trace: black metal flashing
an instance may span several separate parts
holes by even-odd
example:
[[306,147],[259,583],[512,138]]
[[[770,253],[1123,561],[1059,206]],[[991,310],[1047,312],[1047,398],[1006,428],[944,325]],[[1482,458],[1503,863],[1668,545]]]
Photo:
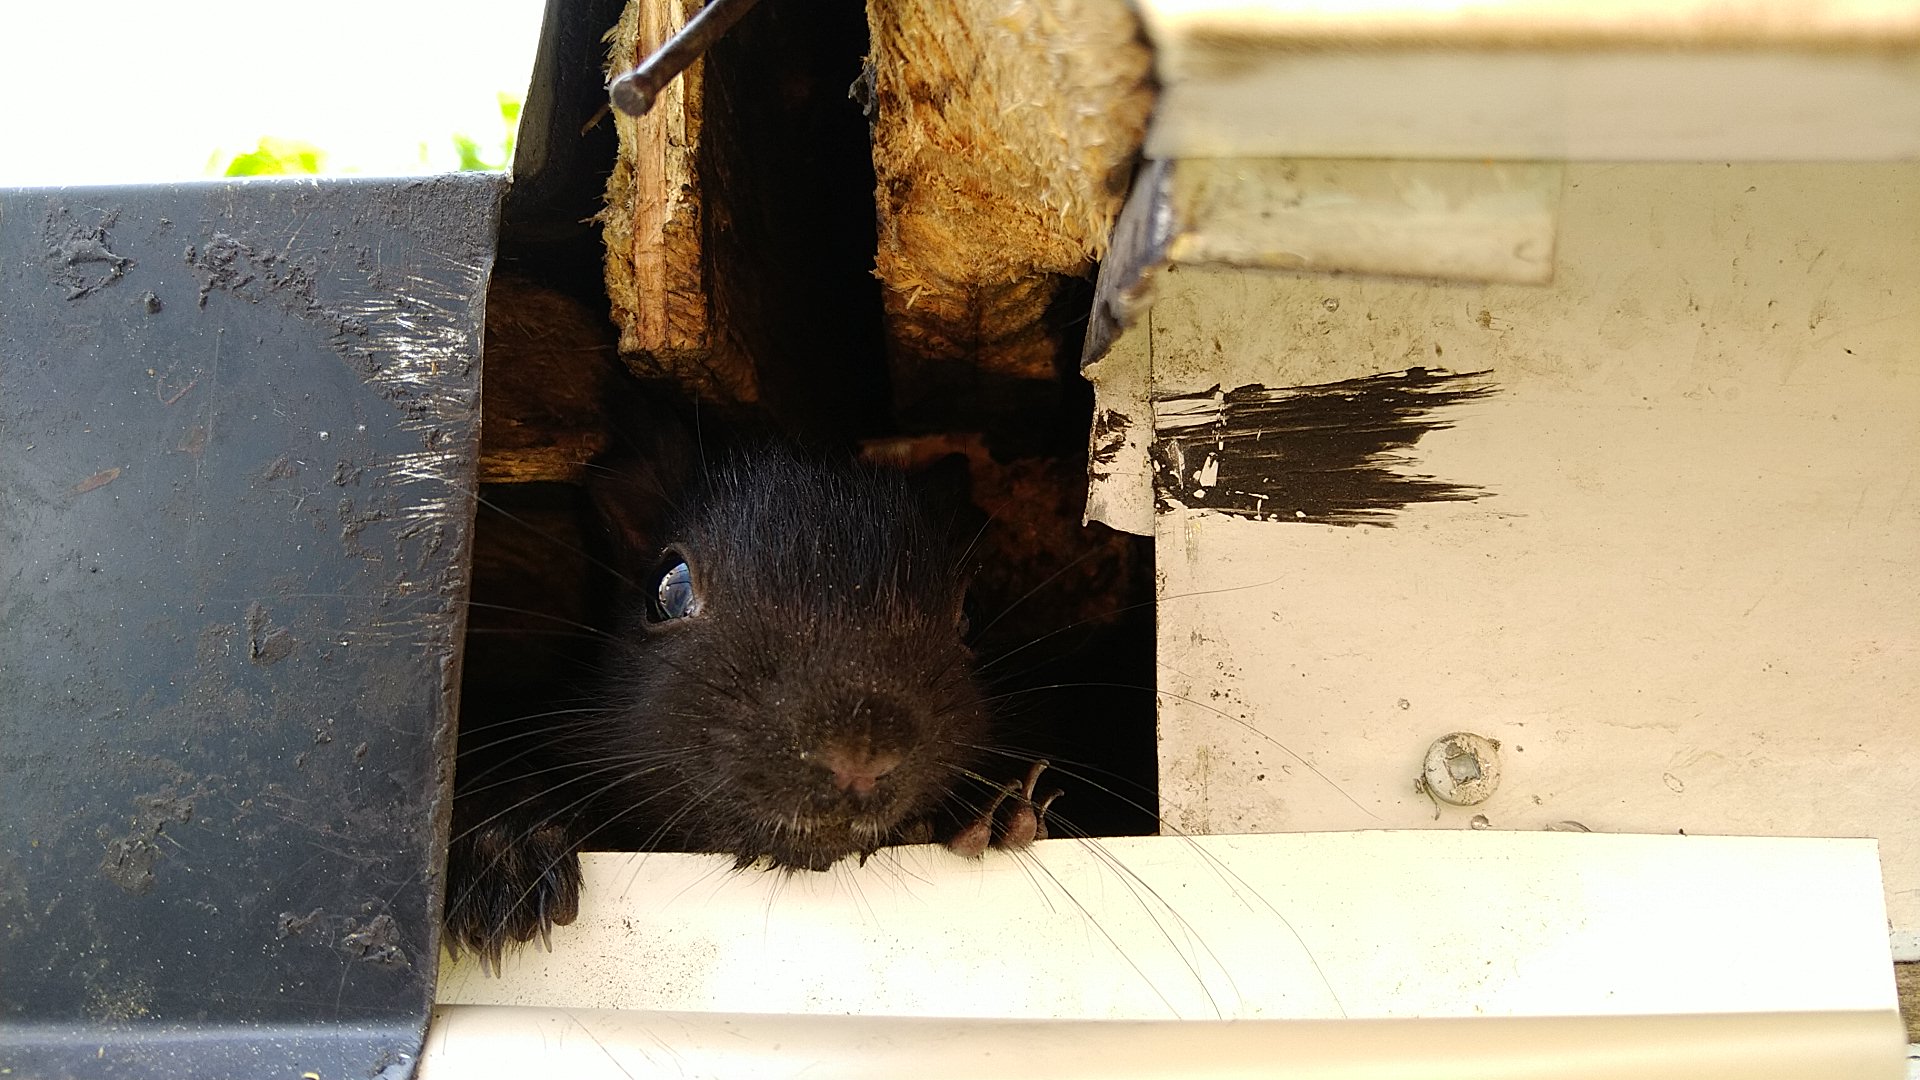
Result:
[[410,1074],[431,1005],[476,462],[481,324],[504,176],[465,174],[419,180],[286,180],[0,192],[0,1069],[11,1076],[396,1077]]

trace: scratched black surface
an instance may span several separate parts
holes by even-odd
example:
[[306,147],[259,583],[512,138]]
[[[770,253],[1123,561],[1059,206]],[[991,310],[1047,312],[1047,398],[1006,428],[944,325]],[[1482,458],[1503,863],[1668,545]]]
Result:
[[405,1075],[418,1048],[433,988],[447,762],[472,513],[481,305],[503,177],[473,175],[410,181],[294,181],[0,192],[0,1059],[18,1076]]
[[1427,433],[1452,426],[1454,409],[1497,392],[1486,371],[1459,373],[1420,367],[1328,383],[1272,388],[1258,384],[1155,398],[1155,441],[1152,450],[1159,508],[1194,508],[1265,520],[1351,525],[1391,525],[1394,512],[1414,503],[1479,499],[1489,493],[1479,488],[1422,474],[1411,448]]

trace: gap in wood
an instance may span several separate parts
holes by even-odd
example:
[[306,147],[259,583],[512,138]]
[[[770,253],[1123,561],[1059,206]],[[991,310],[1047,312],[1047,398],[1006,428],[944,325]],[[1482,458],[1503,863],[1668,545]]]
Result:
[[[814,442],[847,445],[883,438],[967,453],[975,502],[993,518],[982,546],[973,606],[991,693],[1004,695],[1005,744],[1058,762],[1056,832],[1119,835],[1153,832],[1157,821],[1151,541],[1080,524],[1091,391],[1076,374],[1091,286],[1068,287],[1048,315],[1061,343],[1056,379],[962,378],[933,389],[948,399],[939,430],[905,429],[892,413],[878,283],[874,280],[874,183],[866,120],[847,95],[866,51],[866,20],[859,5],[763,4],[710,53],[706,69],[703,232],[715,326],[755,361],[762,408],[778,425]],[[463,689],[463,725],[469,727],[573,704],[597,658],[594,630],[612,622],[594,523],[578,488],[580,462],[608,440],[605,394],[628,378],[616,354],[600,266],[600,233],[589,221],[611,166],[610,125],[579,131],[599,105],[599,36],[619,7],[598,2],[580,16],[607,21],[548,35],[543,47],[576,52],[546,58],[552,105],[536,174],[509,197],[488,316],[482,489]]]

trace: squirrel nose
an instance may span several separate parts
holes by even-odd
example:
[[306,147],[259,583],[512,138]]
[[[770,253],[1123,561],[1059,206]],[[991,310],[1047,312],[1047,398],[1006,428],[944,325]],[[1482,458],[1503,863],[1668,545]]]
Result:
[[898,767],[902,759],[899,753],[888,751],[876,751],[864,748],[859,749],[836,745],[827,747],[820,762],[829,771],[835,790],[863,801],[872,795],[879,779]]

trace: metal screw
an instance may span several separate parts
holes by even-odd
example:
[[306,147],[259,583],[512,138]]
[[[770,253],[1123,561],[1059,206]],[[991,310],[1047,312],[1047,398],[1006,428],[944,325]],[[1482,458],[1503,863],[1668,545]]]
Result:
[[1439,802],[1460,806],[1476,805],[1491,797],[1498,785],[1500,777],[1499,741],[1470,732],[1455,732],[1436,740],[1427,750],[1421,775],[1416,781],[1416,788]]
[[608,86],[612,106],[631,117],[643,116],[651,109],[662,88],[708,51],[758,0],[710,0],[684,27],[636,67],[616,77]]

